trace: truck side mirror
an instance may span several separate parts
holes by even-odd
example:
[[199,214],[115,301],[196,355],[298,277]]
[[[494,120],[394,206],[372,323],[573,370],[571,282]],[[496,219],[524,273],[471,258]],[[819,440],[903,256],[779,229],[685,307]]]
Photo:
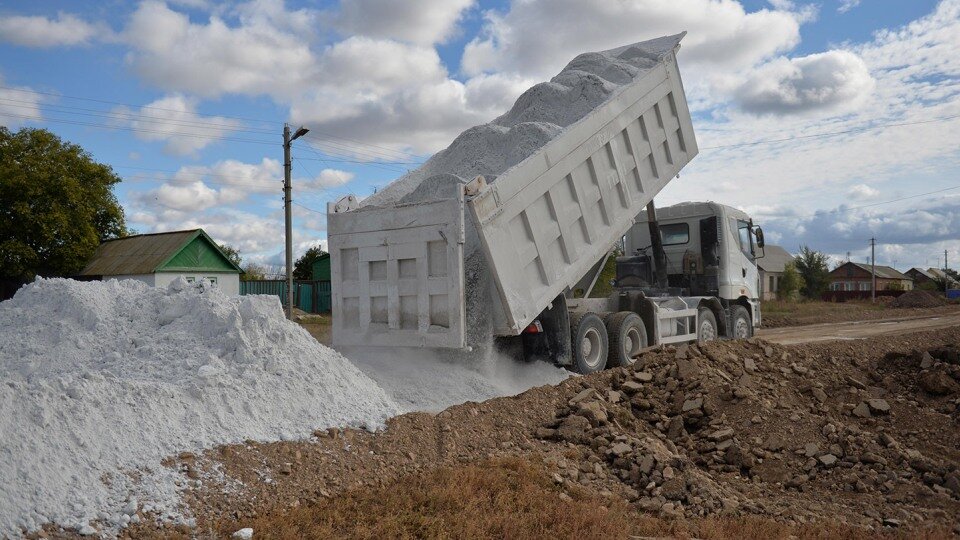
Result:
[[755,233],[757,245],[757,247],[762,248],[763,248],[765,244],[763,232],[761,228],[757,226]]

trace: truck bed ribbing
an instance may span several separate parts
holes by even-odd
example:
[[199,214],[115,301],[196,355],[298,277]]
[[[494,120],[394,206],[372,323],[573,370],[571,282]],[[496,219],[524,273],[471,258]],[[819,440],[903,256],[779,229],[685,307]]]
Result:
[[[488,125],[470,129],[445,150],[374,198],[377,203],[420,202],[425,197],[443,193],[449,198],[424,204],[355,208],[355,204],[331,205],[328,224],[333,271],[334,343],[343,345],[378,344],[464,347],[464,302],[463,259],[479,246],[497,289],[489,309],[495,334],[516,335],[565,289],[574,285],[629,228],[637,214],[698,151],[676,61],[681,34],[578,57],[556,78],[525,93],[510,112]],[[440,226],[435,216],[462,216],[464,201],[444,184],[430,185],[441,173],[480,173],[494,181],[488,185],[482,180],[471,183],[468,205],[473,219],[466,223],[467,233],[459,237]],[[502,155],[471,160],[471,143],[497,148],[517,132],[533,132],[526,157],[507,159]],[[599,105],[585,111],[572,88],[590,92]],[[407,216],[402,224],[389,216],[400,211]]]

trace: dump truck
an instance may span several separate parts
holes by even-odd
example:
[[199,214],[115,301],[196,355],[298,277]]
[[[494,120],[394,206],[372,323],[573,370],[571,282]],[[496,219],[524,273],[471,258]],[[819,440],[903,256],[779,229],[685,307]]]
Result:
[[[386,207],[363,206],[353,194],[328,205],[328,237],[332,268],[333,346],[414,347],[466,350],[475,345],[468,343],[467,294],[478,284],[465,281],[465,244],[471,235],[490,278],[488,312],[492,337],[518,344],[524,358],[548,360],[584,374],[633,362],[641,349],[653,345],[749,335],[760,322],[756,265],[745,254],[743,260],[728,258],[734,239],[755,246],[735,253],[748,253],[763,241],[749,218],[729,207],[707,204],[694,215],[664,208],[665,229],[657,223],[653,199],[699,151],[676,59],[681,34],[655,64],[526,158],[489,181],[482,175],[465,182],[444,198]],[[607,298],[575,298],[580,291],[589,293],[614,245],[624,244],[628,250],[618,260],[614,292]],[[678,242],[680,223],[686,223],[686,242]],[[746,221],[746,234],[738,227]]]

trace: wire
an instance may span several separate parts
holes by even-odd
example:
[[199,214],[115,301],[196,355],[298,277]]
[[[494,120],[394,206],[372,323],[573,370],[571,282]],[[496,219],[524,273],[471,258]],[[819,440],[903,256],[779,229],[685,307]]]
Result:
[[711,150],[735,148],[799,140],[828,137],[889,127],[897,127],[926,124],[946,121],[953,119],[960,118],[960,114],[933,119],[911,122],[907,122],[880,124],[838,131],[788,137],[785,138],[761,140],[749,142],[705,147],[701,147],[700,150]]
[[278,142],[252,139],[185,133],[172,131],[154,130],[129,126],[120,126],[66,119],[33,116],[31,115],[21,115],[0,111],[0,116],[12,117],[43,122],[50,122],[84,126],[108,130],[114,130],[118,129],[127,131],[147,133],[153,133],[171,136],[187,137],[219,141],[226,141],[243,142],[276,146]]
[[326,212],[318,211],[303,205],[295,201],[291,201],[292,204],[300,207],[311,212],[312,212],[319,214],[324,215],[328,214]]
[[[183,112],[178,109],[159,107],[148,105],[138,105],[127,103],[93,98],[74,96],[63,94],[33,90],[28,90],[0,85],[0,89],[20,92],[28,94],[37,94],[61,98],[115,105],[172,112]],[[273,125],[282,124],[282,122],[257,118],[220,115],[225,118],[265,123]]]
[[814,217],[836,213],[843,213],[851,211],[899,202],[906,200],[918,198],[953,190],[960,189],[960,185],[949,187],[924,193],[907,196],[880,202],[850,207],[844,207],[826,211],[818,212],[812,214],[802,215],[769,214],[761,212],[756,213],[758,216],[793,219],[798,219]]

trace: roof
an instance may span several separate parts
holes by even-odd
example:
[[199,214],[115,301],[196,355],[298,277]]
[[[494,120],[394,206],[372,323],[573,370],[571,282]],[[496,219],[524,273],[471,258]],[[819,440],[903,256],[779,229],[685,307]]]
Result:
[[[911,278],[888,266],[876,265],[876,278],[888,279],[910,280]],[[843,267],[849,264],[855,265],[870,274],[871,272],[871,265],[867,264],[857,263],[852,261],[848,261],[831,272],[831,274]]]
[[[932,273],[930,271],[921,269],[921,268],[914,267],[906,272],[908,274],[912,272],[919,274],[929,279],[936,279],[936,276]],[[932,270],[934,269],[929,269]]]
[[794,256],[780,246],[772,245],[764,245],[763,252],[763,257],[756,259],[757,264],[763,271],[768,272],[779,273],[784,271],[785,265],[794,261]]
[[[749,220],[749,216],[742,211],[733,207],[712,201],[700,202],[696,202],[686,201],[669,206],[657,207],[656,210],[658,220],[664,220],[717,215],[725,214],[730,217],[734,217],[738,219]],[[637,222],[647,222],[647,215],[646,211],[642,211],[636,218]]]
[[[241,269],[224,254],[216,243],[201,229],[187,230],[129,236],[103,242],[97,249],[92,259],[79,275],[90,276],[139,275],[154,273],[162,269],[171,271],[184,270],[189,267],[182,262],[187,258],[194,263],[188,268],[199,270],[235,271],[241,273]],[[196,253],[186,254],[185,249],[196,241],[205,244],[208,257],[199,257]]]

